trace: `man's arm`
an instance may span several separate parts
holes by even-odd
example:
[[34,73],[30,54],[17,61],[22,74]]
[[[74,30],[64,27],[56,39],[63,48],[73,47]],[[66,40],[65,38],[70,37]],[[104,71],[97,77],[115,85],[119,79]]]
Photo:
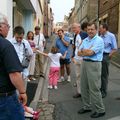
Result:
[[117,52],[117,49],[113,49],[110,53],[109,55],[110,59],[113,55],[113,54]]
[[90,56],[94,54],[95,54],[93,50],[87,49],[82,50],[78,51],[78,56]]
[[64,34],[61,39],[63,43],[65,46],[69,46],[70,43],[64,40]]
[[21,73],[19,72],[12,72],[14,73],[9,73],[9,76],[12,83],[16,88],[19,92],[19,95],[20,103],[21,101],[24,106],[27,102],[27,98],[26,91],[24,85],[24,84]]

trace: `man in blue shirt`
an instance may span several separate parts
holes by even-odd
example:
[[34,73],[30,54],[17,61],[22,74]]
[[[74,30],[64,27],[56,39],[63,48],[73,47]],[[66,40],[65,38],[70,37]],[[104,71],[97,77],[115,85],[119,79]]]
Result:
[[106,98],[107,92],[108,79],[109,71],[109,66],[110,60],[112,56],[117,50],[117,46],[116,39],[113,33],[112,33],[108,31],[108,27],[107,24],[101,24],[99,30],[101,39],[102,38],[104,42],[104,50],[103,54],[102,67],[101,83],[101,91],[103,99],[105,96]]
[[[97,25],[94,23],[89,23],[87,26],[88,37],[85,39],[83,41],[79,49],[78,54],[79,56],[83,56],[83,61],[81,71],[81,94],[83,103],[83,107],[77,112],[80,114],[82,114],[87,112],[91,112],[91,107],[92,109],[93,108],[94,113],[92,114],[91,115],[92,118],[97,118],[105,115],[105,108],[103,104],[102,97],[100,90],[101,74],[101,63],[103,56],[104,43],[102,39],[97,35]],[[92,104],[92,108],[91,105],[91,103]]]
[[71,81],[70,76],[70,62],[71,64],[70,55],[70,49],[69,51],[70,39],[68,37],[64,36],[64,31],[61,29],[59,29],[58,32],[58,36],[56,40],[56,46],[59,50],[59,52],[63,55],[64,55],[66,50],[67,52],[67,54],[65,59],[61,59],[60,62],[60,67],[61,75],[61,79],[58,81],[60,82],[64,81],[64,76],[65,72],[64,67],[66,67],[68,77],[67,81],[70,82]]

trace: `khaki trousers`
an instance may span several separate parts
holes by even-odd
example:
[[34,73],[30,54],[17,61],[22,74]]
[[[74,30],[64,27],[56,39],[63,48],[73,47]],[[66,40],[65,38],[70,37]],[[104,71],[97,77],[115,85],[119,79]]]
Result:
[[36,54],[35,59],[35,75],[41,75],[42,74],[43,76],[43,68],[44,64],[43,59],[43,55],[39,54]]
[[103,103],[102,96],[100,91],[101,81],[101,62],[97,62],[83,61],[82,63],[81,78],[81,92],[83,104],[85,109],[89,109],[91,106],[92,103],[92,107],[94,111],[100,113],[105,112],[105,109]]
[[79,60],[80,61],[76,61],[75,66],[76,79],[77,89],[77,93],[80,94],[81,93],[80,84],[80,78],[81,66],[81,61]]

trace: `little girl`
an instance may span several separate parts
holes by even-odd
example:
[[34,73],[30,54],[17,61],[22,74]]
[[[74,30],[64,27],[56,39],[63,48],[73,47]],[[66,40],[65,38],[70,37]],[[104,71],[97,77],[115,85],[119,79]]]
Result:
[[43,55],[49,57],[50,61],[50,65],[49,76],[48,75],[49,80],[49,84],[48,88],[51,89],[54,87],[54,89],[55,89],[59,88],[57,86],[57,82],[59,78],[60,65],[60,61],[59,63],[60,59],[65,59],[67,52],[67,50],[64,55],[63,57],[61,53],[58,53],[58,49],[57,48],[53,46],[51,49],[51,52],[47,54],[48,53],[44,53],[38,50],[36,51]]

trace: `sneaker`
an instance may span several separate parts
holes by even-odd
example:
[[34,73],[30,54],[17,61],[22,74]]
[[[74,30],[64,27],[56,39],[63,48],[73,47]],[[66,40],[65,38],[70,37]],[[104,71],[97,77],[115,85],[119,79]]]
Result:
[[32,79],[34,82],[36,80],[33,76]]
[[33,115],[31,113],[25,112],[24,114],[26,118],[33,118]]
[[58,81],[59,82],[61,82],[65,81],[64,78],[65,77],[61,77]]
[[58,89],[58,88],[55,84],[54,89]]
[[67,81],[70,82],[71,82],[71,79],[69,75]]
[[52,85],[49,85],[48,88],[51,89],[53,88]]

